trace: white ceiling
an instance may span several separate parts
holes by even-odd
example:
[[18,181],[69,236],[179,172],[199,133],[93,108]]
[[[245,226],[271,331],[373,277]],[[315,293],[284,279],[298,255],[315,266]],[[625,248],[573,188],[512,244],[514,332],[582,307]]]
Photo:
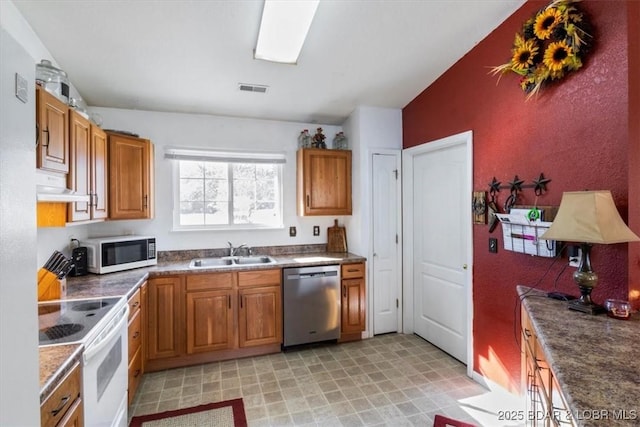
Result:
[[[322,0],[296,66],[253,60],[263,1],[201,0],[48,0],[13,0],[15,4],[72,82],[88,105],[93,106],[248,117],[312,123],[339,124],[359,105],[402,108],[518,8],[525,0]],[[267,94],[240,92],[238,83],[269,85]]]

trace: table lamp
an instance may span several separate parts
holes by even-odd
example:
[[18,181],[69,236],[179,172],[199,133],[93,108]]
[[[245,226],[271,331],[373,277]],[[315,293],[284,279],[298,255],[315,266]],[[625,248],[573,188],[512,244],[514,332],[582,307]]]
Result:
[[567,308],[591,314],[595,314],[605,311],[602,307],[593,303],[590,296],[598,281],[598,277],[591,268],[590,251],[593,244],[612,244],[636,241],[640,241],[639,237],[628,228],[620,216],[615,205],[610,191],[590,191],[564,192],[558,212],[550,228],[542,235],[540,239],[579,243],[582,252],[578,268],[573,274],[573,278],[580,290],[581,297],[570,302]]

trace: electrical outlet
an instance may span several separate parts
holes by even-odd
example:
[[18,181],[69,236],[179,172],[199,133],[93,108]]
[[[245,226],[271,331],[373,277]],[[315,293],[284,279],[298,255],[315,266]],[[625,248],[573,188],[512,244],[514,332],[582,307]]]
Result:
[[289,229],[289,233],[290,237],[295,237],[297,233],[296,227],[294,226],[290,226]]
[[320,234],[320,230],[319,226],[313,226],[313,236],[319,236]]
[[498,251],[498,243],[496,238],[489,238],[489,252],[492,253],[497,253]]
[[579,264],[582,254],[581,248],[577,246],[569,246],[568,251],[569,262],[569,266],[577,268]]

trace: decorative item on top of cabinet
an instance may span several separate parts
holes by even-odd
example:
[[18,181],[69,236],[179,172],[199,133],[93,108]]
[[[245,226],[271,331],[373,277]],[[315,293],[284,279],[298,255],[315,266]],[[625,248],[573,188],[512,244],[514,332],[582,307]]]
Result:
[[67,187],[79,194],[88,194],[90,197],[88,202],[74,202],[68,204],[68,215],[67,220],[71,222],[88,220],[105,219],[108,213],[107,188],[108,179],[107,162],[108,151],[106,133],[76,111],[71,108],[70,113],[70,166],[67,178]]
[[305,149],[297,151],[297,212],[298,216],[352,215],[351,178],[351,150]]
[[344,150],[348,149],[348,140],[346,136],[345,137],[344,132],[341,131],[337,133],[336,134],[333,140],[333,144],[332,148],[335,149]]
[[312,138],[312,145],[314,148],[325,149],[327,148],[325,141],[326,138],[321,127],[317,128],[316,133]]
[[69,172],[69,143],[68,120],[69,110],[68,106],[53,95],[36,84],[36,140],[37,146],[36,151],[37,155],[36,162],[37,168],[44,170],[65,174]]
[[76,363],[64,379],[60,382],[52,393],[45,399],[40,408],[41,416],[41,427],[68,426],[72,426],[83,427],[83,405],[81,393],[81,371],[78,363]]
[[109,146],[109,219],[148,219],[153,218],[154,190],[154,151],[152,141],[119,133],[107,131]]
[[147,282],[145,282],[134,294],[128,301],[129,306],[128,341],[128,405],[131,405],[143,374],[143,349],[145,340],[144,333],[144,323],[146,308],[146,300],[145,302]]
[[342,292],[342,299],[341,334],[339,342],[352,341],[361,339],[361,334],[366,328],[365,263],[344,264],[341,266]]

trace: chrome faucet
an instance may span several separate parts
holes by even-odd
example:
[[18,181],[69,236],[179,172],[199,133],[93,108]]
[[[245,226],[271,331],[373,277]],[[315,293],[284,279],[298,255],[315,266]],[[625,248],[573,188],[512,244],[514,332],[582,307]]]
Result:
[[246,248],[247,247],[245,243],[244,243],[237,247],[234,247],[232,243],[228,241],[229,249],[229,256],[231,257],[235,256],[238,250],[242,248]]

